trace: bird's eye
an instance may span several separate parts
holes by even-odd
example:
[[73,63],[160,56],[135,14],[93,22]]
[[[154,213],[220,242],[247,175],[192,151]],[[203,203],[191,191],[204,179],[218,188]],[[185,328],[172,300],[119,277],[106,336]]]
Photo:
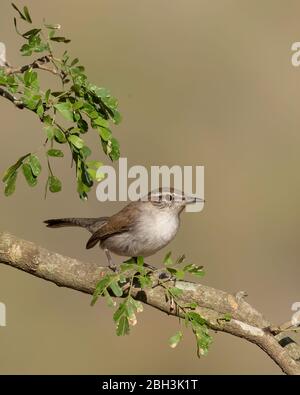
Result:
[[166,200],[169,201],[173,201],[174,199],[173,195],[169,194],[167,195],[166,196]]
[[162,194],[159,194],[157,200],[161,202],[163,198]]

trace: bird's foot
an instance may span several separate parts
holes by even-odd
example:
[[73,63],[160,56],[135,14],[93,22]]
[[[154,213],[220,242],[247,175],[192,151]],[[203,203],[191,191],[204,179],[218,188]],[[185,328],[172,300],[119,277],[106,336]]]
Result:
[[115,273],[119,272],[118,271],[117,266],[115,263],[113,263],[109,250],[105,249],[105,253],[108,261],[108,268],[114,272]]
[[117,266],[115,265],[116,264],[110,263],[108,266],[109,269],[115,273],[119,272],[118,271]]

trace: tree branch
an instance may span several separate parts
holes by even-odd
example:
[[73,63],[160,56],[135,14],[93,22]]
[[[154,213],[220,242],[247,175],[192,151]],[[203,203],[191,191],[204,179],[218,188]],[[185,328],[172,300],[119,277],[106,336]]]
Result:
[[24,104],[16,97],[12,95],[12,94],[5,90],[0,86],[0,96],[1,96],[7,99],[13,103],[17,108],[22,109],[24,108]]
[[[29,64],[16,68],[13,67],[5,61],[5,64],[0,63],[0,67],[4,68],[7,75],[16,74],[22,74],[28,70],[32,68],[33,69],[38,69],[42,70],[47,71],[55,75],[59,75],[60,73],[56,68],[49,65],[51,61],[51,55],[46,55],[39,58]],[[23,109],[24,105],[22,101],[4,89],[0,85],[0,96],[1,96],[10,101],[19,109]]]
[[[287,374],[300,374],[300,348],[293,340],[282,333],[274,334],[270,328],[276,328],[243,299],[244,293],[239,293],[235,296],[220,290],[186,281],[177,281],[175,286],[183,290],[180,300],[181,304],[196,302],[198,306],[196,310],[202,317],[206,319],[211,329],[228,333],[242,338],[258,346],[271,357],[276,364]],[[92,294],[101,276],[105,275],[108,269],[93,263],[81,262],[75,259],[63,256],[57,253],[51,252],[30,242],[22,240],[3,231],[0,235],[0,262],[24,271],[33,275],[62,286],[86,293]],[[180,312],[170,308],[170,303],[166,301],[164,290],[161,286],[143,290],[133,289],[131,294],[134,298],[168,314],[180,316]],[[227,312],[232,316],[231,321],[226,321],[223,317]]]
[[48,63],[50,63],[52,59],[51,55],[46,55],[44,56],[39,58],[27,65],[24,65],[20,67],[16,68],[9,66],[5,67],[7,75],[14,74],[22,74],[28,70],[32,68],[33,69],[39,69],[50,72],[51,73],[55,75],[59,74],[59,71],[55,68],[48,65]]

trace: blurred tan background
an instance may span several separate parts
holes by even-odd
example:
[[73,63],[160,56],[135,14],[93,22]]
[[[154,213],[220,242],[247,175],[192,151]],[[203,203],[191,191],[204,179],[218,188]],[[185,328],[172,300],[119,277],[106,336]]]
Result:
[[[122,156],[129,157],[129,165],[140,164],[148,166],[156,164],[205,165],[205,196],[207,203],[203,212],[184,214],[181,230],[170,246],[175,255],[185,252],[191,261],[205,266],[207,274],[203,283],[232,292],[245,290],[250,294],[248,300],[274,322],[278,323],[290,319],[292,302],[300,301],[300,247],[299,243],[300,197],[300,70],[291,66],[291,43],[300,40],[300,1],[254,0],[184,0],[132,0],[38,1],[26,0],[36,25],[45,16],[49,22],[63,24],[63,33],[71,38],[70,51],[84,63],[91,81],[110,89],[119,99],[124,121],[114,131],[121,144]],[[114,333],[112,313],[102,301],[93,308],[89,307],[90,297],[46,282],[8,267],[0,266],[0,300],[7,305],[7,328],[0,328],[0,373],[139,374],[269,373],[276,374],[281,372],[264,353],[253,345],[224,334],[216,334],[208,357],[197,360],[193,336],[188,332],[179,347],[172,351],[166,341],[178,328],[178,321],[147,307],[129,337],[118,338]],[[43,200],[45,171],[36,190],[30,189],[20,176],[16,194],[9,199],[0,194],[1,229],[67,255],[90,261],[105,262],[104,254],[97,249],[85,251],[88,234],[82,229],[48,230],[42,223],[43,219],[64,216],[100,216],[115,213],[124,203],[98,203],[93,192],[88,203],[81,202],[75,192],[73,175],[67,158],[55,160],[55,168],[63,180],[63,192]],[[35,149],[43,141],[44,135],[40,124],[32,114],[15,109],[10,102],[0,99],[1,129],[0,168],[2,172],[21,155]],[[14,14],[9,1],[1,1],[0,24],[0,41],[6,42],[9,61],[18,66],[23,60],[18,53],[21,42],[15,34],[12,19]],[[98,139],[91,133],[88,140],[94,151],[98,150]],[[167,249],[152,258],[152,263],[159,263]],[[54,84],[53,76],[46,76],[46,83]],[[97,157],[106,161],[102,153]]]

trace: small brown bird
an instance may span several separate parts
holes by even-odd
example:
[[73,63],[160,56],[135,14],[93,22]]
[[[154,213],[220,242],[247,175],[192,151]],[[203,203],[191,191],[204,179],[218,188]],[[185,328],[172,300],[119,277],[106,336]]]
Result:
[[108,262],[110,267],[115,267],[112,262],[110,252],[123,256],[135,257],[140,256],[146,257],[152,255],[164,247],[175,237],[180,225],[180,215],[186,205],[199,202],[204,202],[204,200],[199,198],[186,196],[182,192],[171,189],[161,189],[151,192],[145,197],[137,201],[130,203],[117,213],[110,217],[88,218],[73,218],[51,219],[45,221],[48,227],[53,228],[72,226],[77,226],[85,228],[93,234],[87,242],[86,248],[90,249],[99,243],[101,248],[106,252]]

